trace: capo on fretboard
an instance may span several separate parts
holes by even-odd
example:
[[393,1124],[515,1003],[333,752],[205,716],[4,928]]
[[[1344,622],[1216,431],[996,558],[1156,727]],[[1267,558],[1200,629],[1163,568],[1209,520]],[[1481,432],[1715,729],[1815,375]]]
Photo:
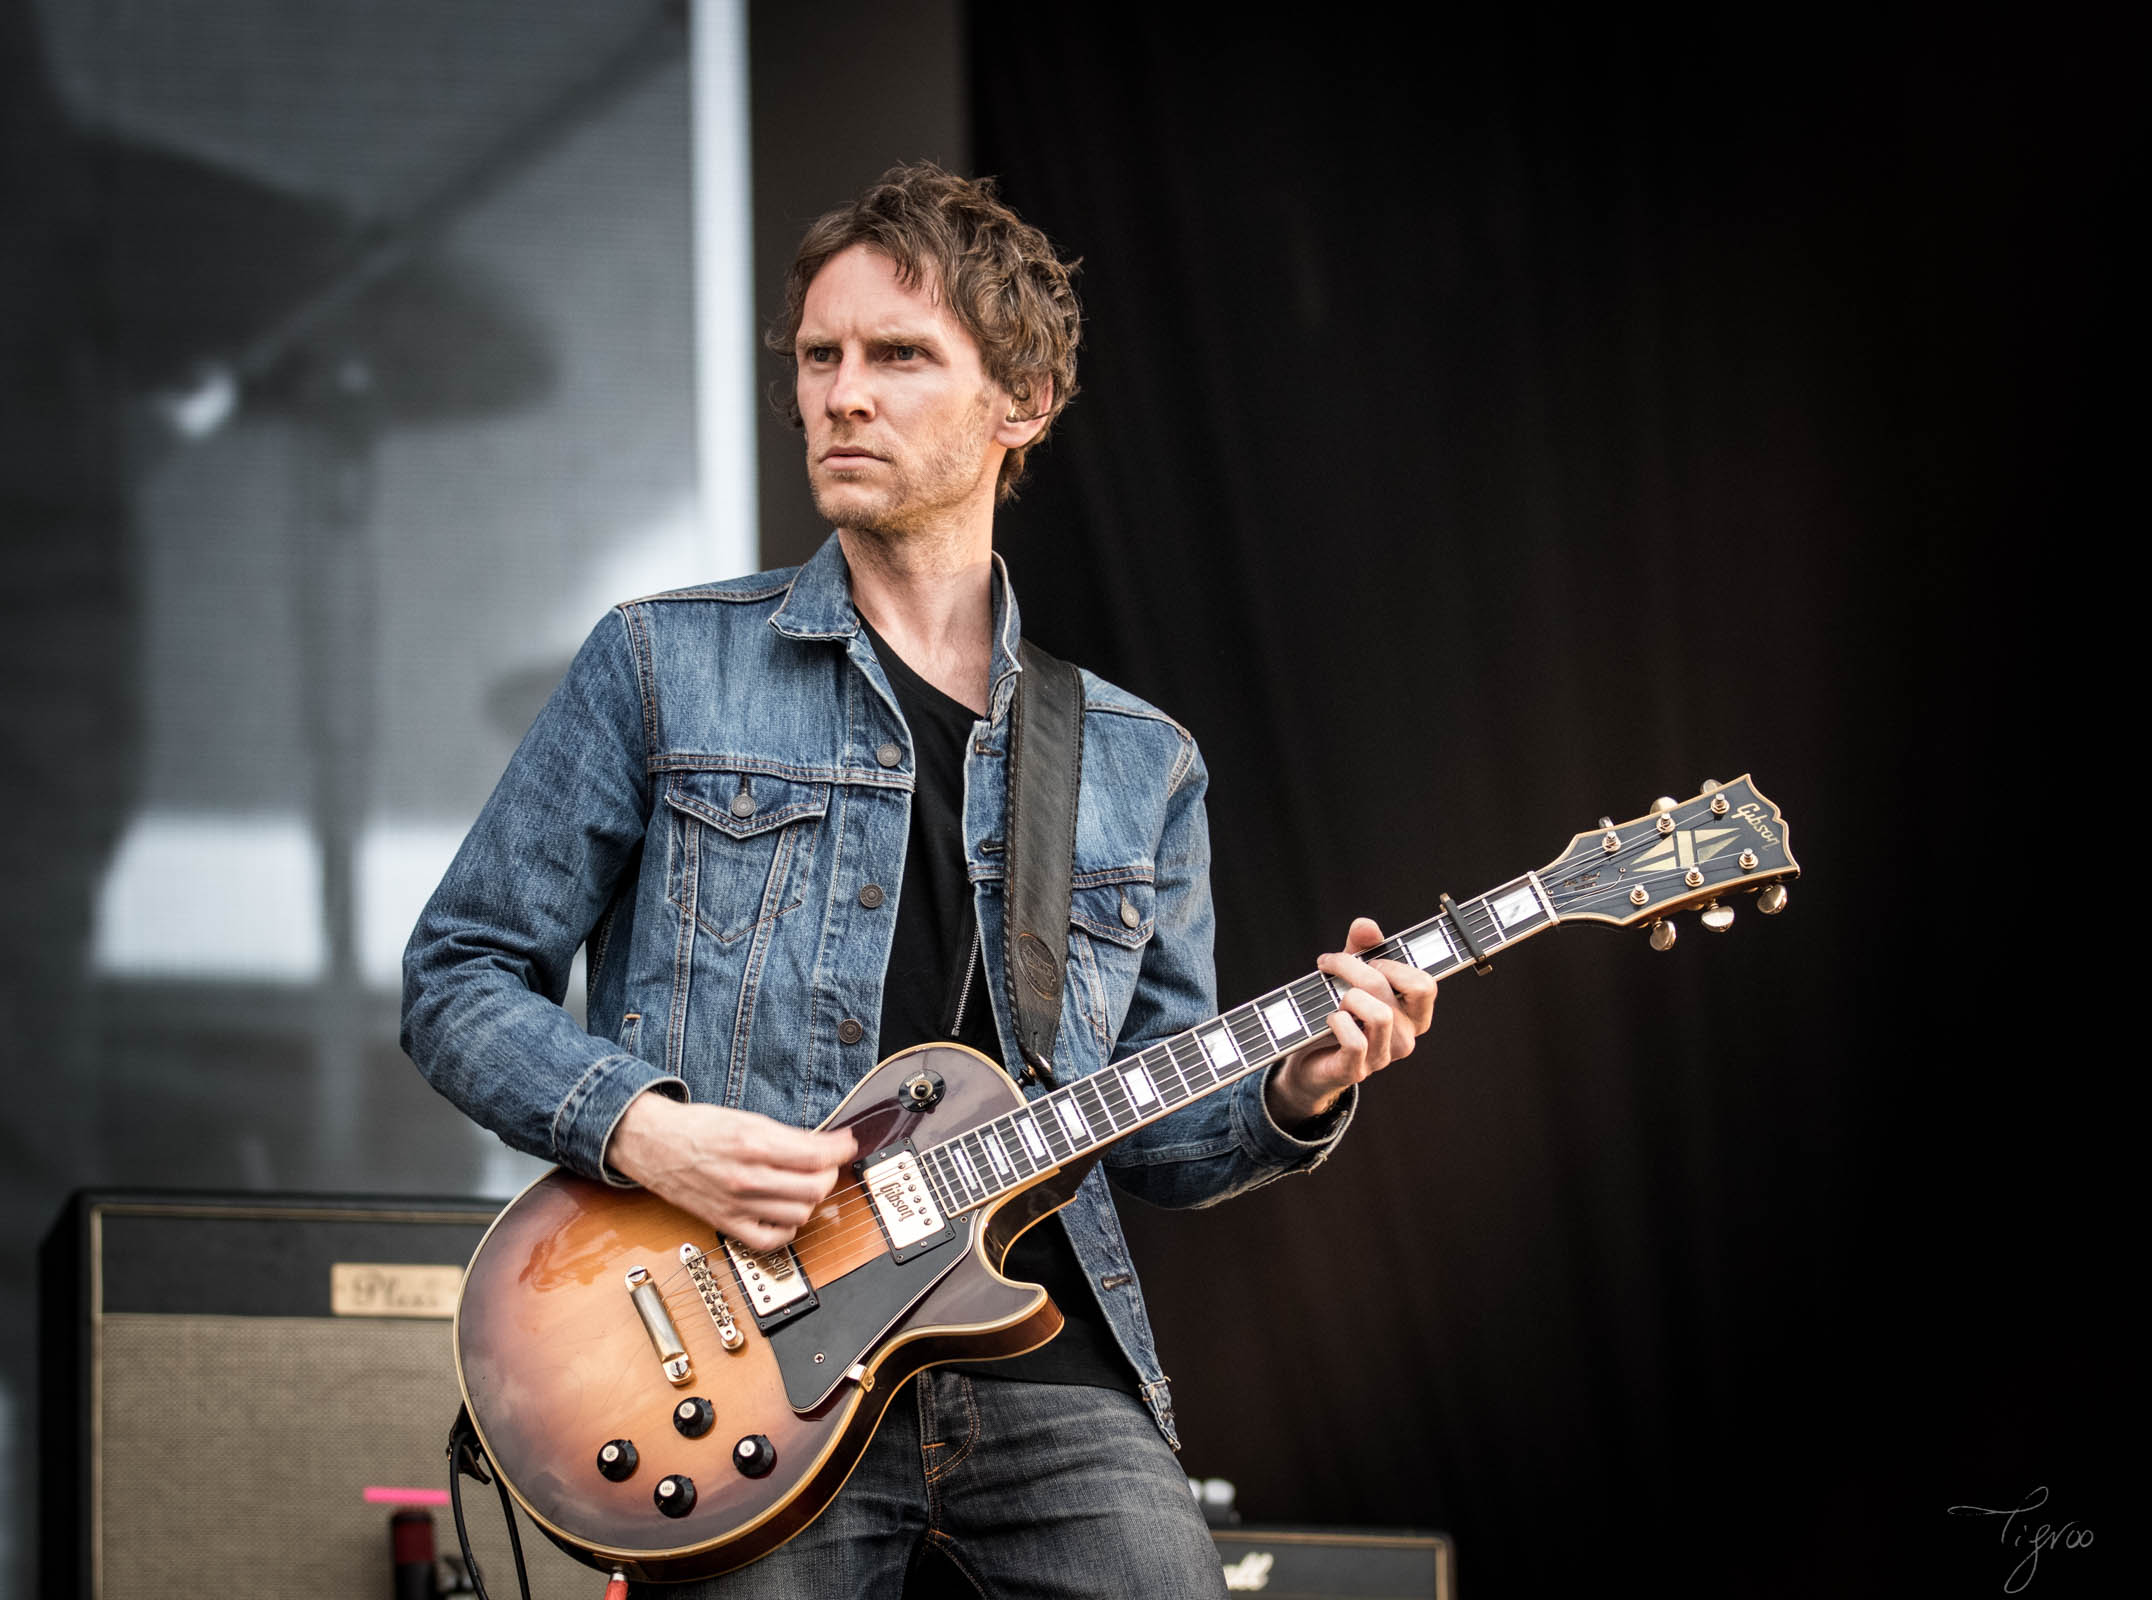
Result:
[[1466,954],[1472,962],[1477,975],[1486,976],[1492,971],[1485,950],[1474,936],[1466,919],[1447,893],[1439,895],[1439,903]]

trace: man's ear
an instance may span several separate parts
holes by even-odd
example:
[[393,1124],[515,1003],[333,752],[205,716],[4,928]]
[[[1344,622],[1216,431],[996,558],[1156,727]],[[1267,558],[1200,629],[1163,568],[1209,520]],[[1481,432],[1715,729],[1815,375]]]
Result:
[[1043,429],[1052,406],[1053,381],[1050,375],[1041,374],[1033,382],[1029,396],[1022,401],[1012,397],[995,432],[994,440],[1008,450],[1027,447]]

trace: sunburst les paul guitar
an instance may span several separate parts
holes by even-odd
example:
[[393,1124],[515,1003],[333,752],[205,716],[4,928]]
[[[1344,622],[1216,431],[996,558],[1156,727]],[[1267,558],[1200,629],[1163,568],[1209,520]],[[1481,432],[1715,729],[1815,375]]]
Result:
[[[959,1045],[920,1045],[884,1060],[822,1125],[852,1130],[863,1155],[786,1248],[757,1253],[644,1191],[613,1189],[558,1170],[538,1180],[495,1220],[469,1267],[453,1333],[462,1391],[484,1449],[519,1503],[549,1538],[591,1565],[657,1581],[707,1577],[754,1561],[807,1527],[841,1487],[903,1380],[935,1362],[1010,1357],[1058,1333],[1063,1319],[1045,1291],[998,1272],[1015,1237],[1065,1203],[1108,1144],[1258,1071],[1325,1034],[1343,987],[1316,972],[1028,1102],[998,1065]],[[1462,904],[1442,896],[1440,912],[1371,952],[1446,977],[1559,924],[1649,925],[1655,948],[1672,943],[1671,912],[1700,905],[1706,927],[1725,928],[1733,895],[1752,893],[1766,915],[1782,908],[1796,866],[1780,811],[1745,778],[1578,835],[1556,860]]]

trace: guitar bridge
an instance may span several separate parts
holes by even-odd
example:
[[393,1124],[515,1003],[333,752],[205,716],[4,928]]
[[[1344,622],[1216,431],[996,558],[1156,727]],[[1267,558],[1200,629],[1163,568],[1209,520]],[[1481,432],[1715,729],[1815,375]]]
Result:
[[736,1351],[744,1345],[745,1337],[738,1327],[716,1278],[710,1269],[706,1254],[692,1243],[683,1243],[679,1249],[679,1257],[689,1272],[699,1295],[718,1332],[721,1344],[727,1351]]

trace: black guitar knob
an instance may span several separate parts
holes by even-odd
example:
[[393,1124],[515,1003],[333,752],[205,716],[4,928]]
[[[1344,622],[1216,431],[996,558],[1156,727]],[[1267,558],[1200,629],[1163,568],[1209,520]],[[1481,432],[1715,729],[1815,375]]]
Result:
[[688,1438],[699,1438],[708,1433],[714,1424],[714,1410],[709,1400],[699,1396],[683,1399],[676,1407],[673,1414],[673,1423],[678,1432]]
[[759,1478],[768,1474],[776,1465],[776,1451],[767,1436],[756,1434],[741,1438],[734,1448],[733,1457],[734,1464],[743,1475],[752,1478]]
[[673,1474],[662,1479],[656,1487],[653,1498],[657,1509],[668,1518],[684,1518],[693,1510],[698,1495],[693,1480],[683,1475]]
[[638,1464],[638,1453],[632,1441],[625,1439],[615,1439],[606,1443],[597,1454],[597,1467],[602,1476],[613,1482],[623,1481],[633,1474]]

